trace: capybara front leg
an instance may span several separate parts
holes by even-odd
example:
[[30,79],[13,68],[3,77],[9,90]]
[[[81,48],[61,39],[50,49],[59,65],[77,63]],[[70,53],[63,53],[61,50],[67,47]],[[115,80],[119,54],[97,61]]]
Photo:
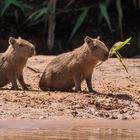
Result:
[[27,85],[24,81],[23,73],[21,73],[19,77],[18,75],[18,80],[21,85],[22,86],[24,90],[28,90],[28,87],[26,87],[30,85]]
[[14,90],[18,90],[17,79],[16,81],[16,76],[17,75],[13,74],[9,77],[10,79],[10,81],[12,85],[12,88],[10,89]]
[[92,75],[88,75],[90,76],[86,77],[86,82],[89,92],[93,92],[92,83]]
[[81,90],[81,84],[79,76],[75,76],[74,78],[75,90],[76,92],[80,92]]

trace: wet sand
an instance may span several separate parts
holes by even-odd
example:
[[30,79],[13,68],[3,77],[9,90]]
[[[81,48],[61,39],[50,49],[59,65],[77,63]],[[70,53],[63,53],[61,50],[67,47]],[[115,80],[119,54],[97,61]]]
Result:
[[0,130],[0,139],[5,140],[139,140],[140,136],[140,130],[117,129],[101,129],[83,130],[73,130],[69,131],[65,130],[61,131],[62,130],[54,130],[50,131],[46,130],[21,130],[17,129],[19,130]]
[[60,118],[56,118],[45,120],[9,120],[0,120],[0,129],[33,129],[56,130],[91,130],[97,128],[102,128],[107,129],[105,128],[116,129],[140,129],[140,118],[138,118],[134,120],[115,120],[97,119],[82,119],[70,118],[58,117]]
[[0,123],[0,139],[29,140],[27,139],[34,140],[40,140],[44,139],[51,140],[63,140],[61,139],[70,140],[98,140],[105,139],[103,140],[121,139],[126,140],[130,139],[135,140],[139,140],[140,136],[140,118],[139,118],[135,120],[115,120],[95,119],[85,119],[65,118],[54,118],[56,119],[42,120],[1,120]]

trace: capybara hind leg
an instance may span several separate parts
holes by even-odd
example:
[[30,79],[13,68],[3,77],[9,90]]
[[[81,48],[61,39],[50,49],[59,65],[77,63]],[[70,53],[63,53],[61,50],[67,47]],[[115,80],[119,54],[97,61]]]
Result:
[[1,80],[0,78],[0,88],[1,88],[8,84],[9,82],[10,81],[6,78],[2,78]]

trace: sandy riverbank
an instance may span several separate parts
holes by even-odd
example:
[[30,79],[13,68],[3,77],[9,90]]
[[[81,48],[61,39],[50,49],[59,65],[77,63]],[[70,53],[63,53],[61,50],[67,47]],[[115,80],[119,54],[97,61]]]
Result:
[[0,118],[5,120],[10,119],[45,119],[43,120],[52,119],[58,117],[63,117],[68,118],[66,117],[85,119],[101,118],[104,119],[114,119],[125,120],[127,119],[132,120],[138,118],[138,114],[140,110],[140,59],[127,59],[126,64],[128,65],[128,69],[129,73],[126,73],[124,69],[116,59],[111,59],[107,61],[100,66],[95,69],[93,76],[93,86],[96,93],[88,93],[85,83],[82,84],[82,89],[85,91],[81,93],[67,92],[45,92],[41,91],[38,87],[38,82],[41,74],[45,68],[47,63],[54,57],[42,56],[35,56],[29,60],[27,65],[40,72],[38,73],[34,72],[27,68],[24,69],[25,81],[31,85],[30,91],[22,91],[24,90],[14,91],[10,90],[10,84],[0,90]]

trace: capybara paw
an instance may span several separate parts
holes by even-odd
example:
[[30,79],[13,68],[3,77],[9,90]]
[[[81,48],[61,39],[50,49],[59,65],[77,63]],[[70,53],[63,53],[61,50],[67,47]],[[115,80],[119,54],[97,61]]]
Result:
[[19,90],[19,88],[17,87],[13,87],[12,85],[11,90]]
[[94,92],[94,90],[93,89],[89,89],[89,92]]
[[26,84],[27,87],[30,87],[30,84]]
[[75,89],[75,92],[81,93],[82,92],[81,89]]
[[22,88],[25,90],[29,90],[30,89],[26,86]]

